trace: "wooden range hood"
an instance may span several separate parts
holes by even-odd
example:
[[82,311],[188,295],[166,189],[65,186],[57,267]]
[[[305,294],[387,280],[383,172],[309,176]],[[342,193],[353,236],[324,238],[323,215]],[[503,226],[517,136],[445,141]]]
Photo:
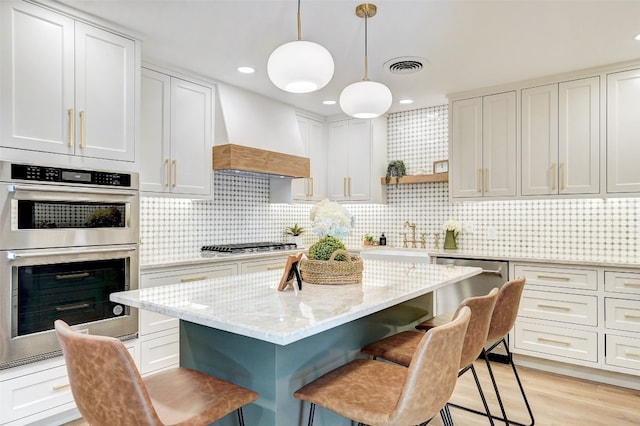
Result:
[[292,107],[254,93],[235,87],[218,83],[216,101],[215,142],[212,150],[214,171],[237,172],[244,172],[291,178],[310,177],[310,159],[303,156],[306,151],[301,135],[295,111]]
[[309,158],[297,156],[245,146],[233,144],[225,144],[213,146],[213,170],[223,171],[224,170],[233,170],[297,178],[306,177],[310,177],[310,162]]

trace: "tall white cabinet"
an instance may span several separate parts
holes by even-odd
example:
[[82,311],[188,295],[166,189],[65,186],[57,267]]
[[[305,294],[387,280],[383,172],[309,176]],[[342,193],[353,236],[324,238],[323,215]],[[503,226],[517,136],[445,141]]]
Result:
[[638,158],[640,158],[640,145],[639,141],[640,129],[640,69],[607,74],[607,192],[612,193],[640,192],[640,168],[638,164]]
[[135,40],[75,20],[69,17],[26,2],[2,2],[1,48],[2,52],[2,136],[0,144],[4,147],[74,156],[133,162],[135,158]]
[[514,91],[460,100],[452,102],[452,112],[450,156],[451,165],[449,173],[451,197],[456,198],[499,197],[515,196],[516,192],[516,96]]
[[522,90],[522,145],[521,171],[522,195],[591,194],[597,194],[600,190],[599,168],[600,142],[600,81],[598,76],[594,77],[529,88]]
[[307,178],[292,179],[292,197],[294,201],[318,201],[327,197],[327,138],[326,123],[302,116],[298,116],[297,119],[301,134],[302,142],[305,148],[305,154],[310,160],[310,171],[311,177]]
[[140,183],[141,191],[176,195],[207,196],[211,194],[211,167],[213,87],[192,82],[143,67],[141,81],[141,136]]
[[386,187],[380,184],[380,177],[385,175],[386,167],[387,128],[386,116],[371,120],[355,119],[342,120],[329,123],[328,134],[327,161],[327,189],[329,199],[336,201],[353,202],[366,202],[379,203],[386,202]]

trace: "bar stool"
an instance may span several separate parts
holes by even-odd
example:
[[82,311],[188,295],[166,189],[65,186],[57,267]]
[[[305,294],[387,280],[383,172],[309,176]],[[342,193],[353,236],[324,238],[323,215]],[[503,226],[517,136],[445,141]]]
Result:
[[472,315],[469,308],[462,308],[453,321],[443,326],[434,328],[425,333],[421,333],[422,337],[418,343],[412,360],[407,368],[389,363],[366,359],[356,359],[324,375],[304,386],[293,394],[297,399],[311,402],[308,425],[312,426],[316,404],[358,422],[373,426],[403,426],[419,424],[425,424],[444,406],[454,390],[457,378],[458,362],[467,328]]
[[[490,424],[494,424],[486,399],[473,364],[482,351],[487,338],[491,318],[498,293],[498,289],[494,287],[488,295],[468,298],[462,301],[453,316],[458,316],[459,311],[465,307],[471,308],[471,320],[466,333],[459,364],[458,377],[471,369]],[[369,355],[375,359],[380,358],[405,366],[410,363],[417,345],[424,333],[417,331],[404,331],[373,343],[363,348],[362,353]],[[442,326],[450,321],[450,314],[446,318],[439,316],[419,324],[416,328],[427,330]],[[453,424],[447,405],[442,414],[444,424]]]
[[[526,395],[506,340],[507,335],[513,327],[516,320],[523,290],[525,283],[525,277],[520,277],[504,284],[500,289],[490,324],[487,340],[494,343],[485,351],[484,356],[488,370],[503,416],[502,418],[494,416],[494,419],[503,421],[507,424],[512,424],[518,426],[533,426],[535,421],[533,413]],[[488,354],[498,347],[501,343],[507,354],[507,361],[510,365],[518,385],[531,422],[527,425],[508,419],[497,384],[491,366]],[[477,410],[453,404],[449,404],[465,410],[471,412],[482,415],[487,414]]]
[[93,426],[135,425],[207,425],[236,410],[240,425],[244,425],[242,406],[257,400],[257,393],[217,378],[186,368],[173,368],[142,378],[124,344],[116,338],[76,333],[62,319],[54,322],[56,333],[64,355],[73,395],[78,408],[85,420]]

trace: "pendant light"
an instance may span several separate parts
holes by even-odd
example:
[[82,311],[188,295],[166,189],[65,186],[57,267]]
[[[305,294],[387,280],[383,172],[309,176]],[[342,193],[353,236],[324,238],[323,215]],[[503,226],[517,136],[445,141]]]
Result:
[[267,70],[270,80],[279,88],[290,93],[309,93],[323,88],[333,78],[334,68],[334,61],[329,51],[317,43],[301,40],[301,25],[300,0],[298,0],[298,10],[297,14],[298,34],[297,40],[281,45],[273,51],[268,60]]
[[368,75],[368,57],[367,52],[368,24],[368,18],[375,16],[378,8],[373,4],[368,3],[364,3],[356,6],[356,15],[361,18],[365,18],[365,49],[364,62],[365,72],[363,80],[352,84],[343,89],[341,93],[339,102],[342,109],[346,114],[358,118],[374,118],[383,114],[390,108],[392,101],[392,96],[391,92],[384,84],[369,80]]

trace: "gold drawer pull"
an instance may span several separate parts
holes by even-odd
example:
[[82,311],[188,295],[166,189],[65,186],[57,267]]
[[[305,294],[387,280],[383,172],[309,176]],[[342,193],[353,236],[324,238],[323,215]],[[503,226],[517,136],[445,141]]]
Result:
[[81,134],[80,141],[80,147],[81,149],[85,148],[86,144],[85,143],[85,114],[84,110],[79,112],[80,124],[80,136]]
[[632,352],[625,352],[625,356],[628,357],[640,358],[640,353]]
[[273,270],[278,270],[282,269],[287,265],[283,264],[282,265],[267,267],[267,269],[268,271]]
[[199,276],[195,277],[181,278],[180,282],[185,283],[205,280],[209,277],[207,276]]
[[70,387],[70,383],[66,383],[68,384],[58,385],[53,386],[53,390],[56,391],[62,390],[67,388]]
[[73,147],[74,143],[74,115],[73,108],[69,108],[67,112],[68,112],[68,123],[69,127],[68,130],[69,134],[68,143],[68,147]]
[[560,276],[546,275],[539,275],[538,273],[537,277],[538,279],[545,280],[549,280],[568,281],[566,282],[571,281],[571,278],[569,277]]
[[640,288],[640,282],[625,281],[624,283],[623,281],[623,286],[635,287]]
[[569,311],[572,309],[570,307],[553,305],[545,304],[540,304],[540,302],[537,306],[540,308],[546,308],[562,310]]
[[625,318],[636,319],[640,319],[640,315],[625,313],[624,316]]
[[565,346],[571,346],[571,343],[569,342],[556,340],[539,337],[536,339],[540,342],[546,342],[558,344]]

